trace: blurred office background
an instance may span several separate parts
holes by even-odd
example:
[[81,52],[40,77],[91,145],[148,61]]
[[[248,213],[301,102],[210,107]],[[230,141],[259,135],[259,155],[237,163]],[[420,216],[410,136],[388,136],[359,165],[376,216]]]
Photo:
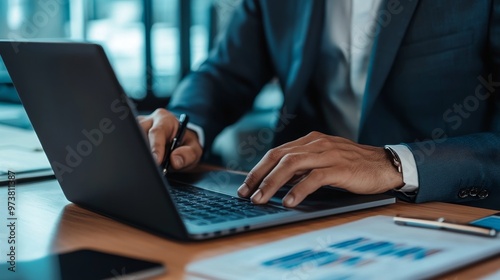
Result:
[[[24,40],[51,39],[95,42],[103,45],[114,69],[125,91],[134,101],[141,112],[148,113],[156,108],[166,106],[173,91],[181,79],[191,71],[197,68],[206,57],[224,31],[235,7],[240,4],[242,0],[0,0],[0,39]],[[274,126],[279,108],[282,102],[282,97],[276,85],[271,84],[262,91],[255,103],[253,111],[237,124],[226,130],[214,144],[213,162],[233,168],[247,170],[253,166],[269,146],[268,131]],[[7,72],[0,60],[0,108],[7,115],[13,104],[20,103]],[[23,127],[23,120],[14,122],[0,113],[0,123],[10,122]],[[256,137],[257,143],[252,146],[248,144],[249,137]]]

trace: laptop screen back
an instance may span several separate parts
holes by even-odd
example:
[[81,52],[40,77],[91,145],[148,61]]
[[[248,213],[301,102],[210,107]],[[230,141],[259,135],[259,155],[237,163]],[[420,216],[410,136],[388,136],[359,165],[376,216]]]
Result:
[[93,44],[65,43],[21,43],[17,53],[11,46],[10,42],[0,42],[0,52],[9,71],[29,117],[58,180],[68,200],[90,209],[139,226],[181,237],[185,236],[185,229],[174,207],[166,188],[167,183],[153,159],[143,133],[135,119],[135,115],[101,47]]

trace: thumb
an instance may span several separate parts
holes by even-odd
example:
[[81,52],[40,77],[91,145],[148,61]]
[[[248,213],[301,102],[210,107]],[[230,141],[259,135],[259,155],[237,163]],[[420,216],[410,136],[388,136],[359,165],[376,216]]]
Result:
[[170,156],[170,163],[171,167],[175,170],[188,169],[195,167],[200,160],[203,152],[202,148],[195,133],[187,129],[183,145],[179,147],[172,152]]
[[182,169],[185,165],[185,161],[181,153],[180,155],[178,151],[177,152],[176,150],[177,154],[172,153],[170,160],[170,162],[171,166],[175,169]]

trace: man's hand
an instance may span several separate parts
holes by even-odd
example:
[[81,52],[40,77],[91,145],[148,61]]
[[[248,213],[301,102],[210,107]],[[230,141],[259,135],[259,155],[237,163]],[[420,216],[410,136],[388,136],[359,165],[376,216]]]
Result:
[[[179,122],[174,115],[164,109],[157,109],[152,114],[145,116],[138,116],[137,119],[142,128],[147,134],[152,153],[157,163],[161,164],[165,156],[166,148],[170,146],[170,143],[174,138],[179,126]],[[189,169],[195,167],[202,155],[203,150],[198,140],[197,134],[191,130],[187,129],[184,136],[183,141],[180,146],[171,153],[170,158],[170,165],[173,169],[178,170]]]
[[295,183],[293,187],[283,199],[283,205],[287,207],[293,207],[299,204],[305,197],[324,185],[330,185],[342,188],[354,193],[363,194],[369,194],[382,193],[404,184],[402,176],[392,164],[383,148],[358,144],[346,139],[327,135],[317,132],[312,132],[306,136],[273,149],[269,151],[249,173],[243,184],[238,190],[239,197],[251,197],[252,202],[258,204],[267,203],[276,191],[288,182]]

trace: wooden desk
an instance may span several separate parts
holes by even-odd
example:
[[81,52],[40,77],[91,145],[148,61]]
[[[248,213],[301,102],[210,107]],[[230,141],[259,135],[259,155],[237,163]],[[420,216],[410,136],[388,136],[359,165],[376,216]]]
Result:
[[[53,180],[28,184],[18,184],[16,188],[16,214],[18,218],[17,237],[17,261],[39,258],[51,253],[68,251],[83,248],[91,248],[161,262],[168,266],[168,273],[158,279],[185,279],[185,267],[191,262],[216,255],[254,246],[317,229],[320,229],[375,215],[423,215],[439,217],[443,216],[461,222],[465,222],[494,213],[496,211],[442,203],[411,204],[400,202],[394,205],[387,206],[282,226],[275,228],[246,233],[214,240],[192,243],[180,243],[148,233],[80,208],[66,200],[57,182]],[[455,279],[469,279],[481,277],[500,269],[500,255],[497,256],[446,275],[440,278]],[[7,188],[3,186],[0,190],[1,222],[6,221],[4,208],[7,200]],[[0,226],[0,236],[6,236],[6,226]]]

